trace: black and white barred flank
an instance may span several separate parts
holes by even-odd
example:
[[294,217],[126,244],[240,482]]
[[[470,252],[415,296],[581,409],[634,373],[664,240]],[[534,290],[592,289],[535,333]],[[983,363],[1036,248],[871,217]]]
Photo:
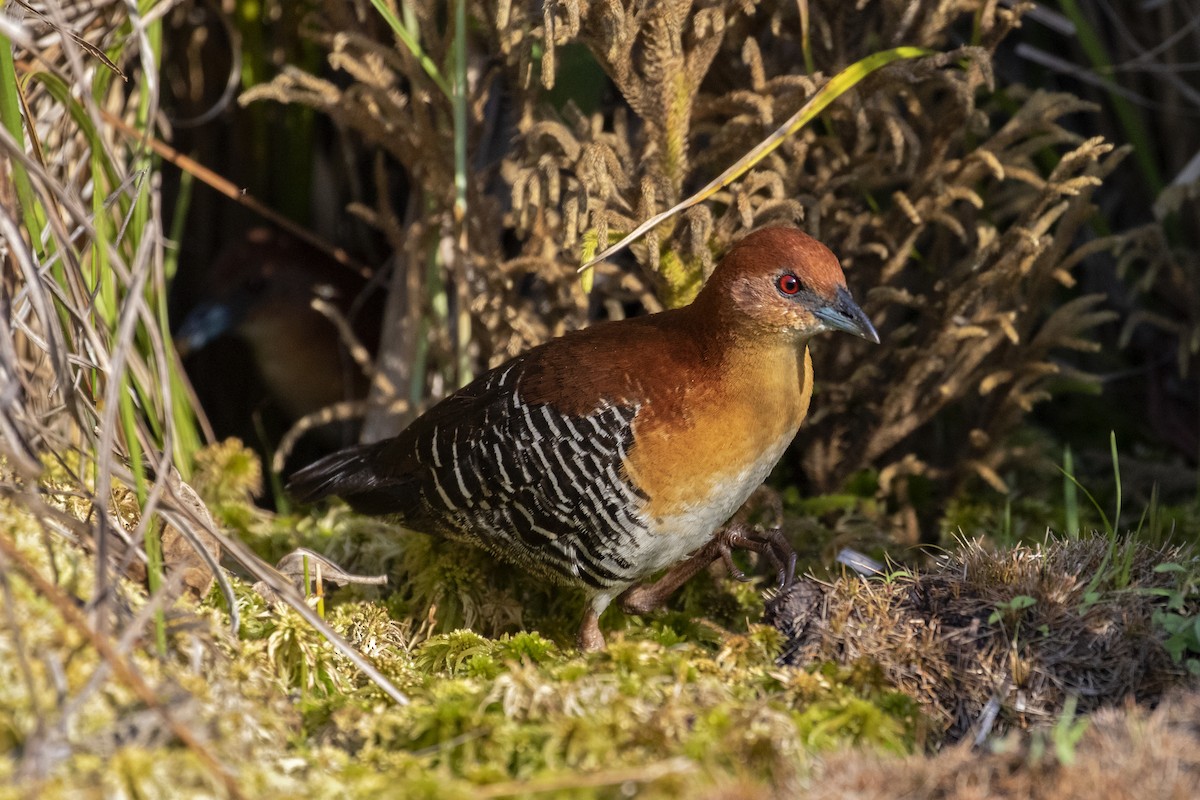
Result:
[[338,452],[295,474],[288,488],[302,501],[337,493],[362,513],[393,515],[408,528],[471,542],[544,576],[599,588],[628,584],[642,575],[629,557],[648,530],[639,510],[647,499],[625,472],[624,464],[633,440],[632,423],[638,407],[606,404],[583,416],[567,416],[547,404],[525,403],[517,388],[526,360],[519,357],[490,372],[422,416],[395,439]]

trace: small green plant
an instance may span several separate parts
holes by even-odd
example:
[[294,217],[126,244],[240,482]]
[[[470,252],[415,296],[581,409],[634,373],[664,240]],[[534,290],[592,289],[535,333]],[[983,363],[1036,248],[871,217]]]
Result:
[[1016,595],[1011,600],[998,602],[988,620],[988,624],[996,624],[1008,619],[1019,620],[1022,611],[1036,605],[1037,601],[1034,597],[1026,595]]
[[[1084,494],[1100,516],[1108,546],[1102,563],[1089,580],[1079,610],[1081,614],[1103,597],[1103,589],[1124,589],[1129,585],[1133,558],[1136,549],[1132,538],[1120,536],[1118,531],[1122,510],[1122,483],[1115,431],[1110,431],[1110,449],[1113,473],[1115,504],[1114,514],[1111,521],[1094,495],[1085,487],[1068,470],[1072,464],[1068,449],[1062,470],[1066,479],[1065,486],[1077,488]],[[1073,491],[1065,491],[1064,502],[1068,510],[1068,517],[1078,520]]]
[[1054,726],[1048,730],[1036,730],[1030,739],[1029,752],[1029,762],[1035,765],[1042,761],[1048,749],[1052,750],[1055,758],[1059,764],[1068,767],[1075,763],[1077,746],[1089,727],[1088,717],[1077,715],[1078,697],[1070,694],[1065,700],[1063,709]]
[[901,568],[894,570],[889,570],[882,573],[877,577],[883,584],[888,586],[906,581],[911,581],[915,578],[915,574],[907,569]]
[[1115,432],[1110,432],[1110,448],[1113,467],[1116,504],[1114,517],[1111,521],[1096,498],[1078,479],[1075,475],[1072,455],[1069,446],[1064,452],[1064,464],[1060,469],[1064,476],[1064,504],[1067,520],[1067,537],[1077,538],[1079,534],[1079,516],[1076,490],[1081,491],[1099,514],[1103,529],[1110,539],[1115,539],[1121,511],[1122,495],[1119,461]]
[[1168,637],[1164,643],[1165,648],[1175,662],[1185,666],[1189,673],[1200,676],[1200,613],[1196,610],[1200,602],[1200,575],[1197,570],[1178,563],[1168,562],[1155,566],[1155,572],[1174,575],[1175,585],[1169,588],[1154,588],[1143,590],[1148,594],[1165,597],[1167,601],[1166,609],[1153,612],[1153,623],[1163,629]]
[[[1122,486],[1115,432],[1110,434],[1110,447],[1114,476],[1115,510],[1111,523],[1095,498],[1072,474],[1073,462],[1070,449],[1064,450],[1064,504],[1068,521],[1068,537],[1072,535],[1071,523],[1079,524],[1075,490],[1081,490],[1100,515],[1104,525],[1108,546],[1102,562],[1087,584],[1079,609],[1081,615],[1103,599],[1105,591],[1124,590],[1131,586],[1134,560],[1138,541],[1145,540],[1153,544],[1161,544],[1167,537],[1167,524],[1159,504],[1157,486],[1152,489],[1149,501],[1139,520],[1136,530],[1131,536],[1119,537],[1115,526],[1120,519],[1122,503]],[[1175,562],[1157,564],[1153,572],[1175,576],[1175,586],[1142,588],[1140,593],[1166,598],[1166,608],[1153,611],[1152,622],[1167,635],[1163,644],[1172,659],[1194,675],[1200,675],[1200,612],[1196,611],[1200,600],[1200,575],[1195,568]]]
[[1051,738],[1056,756],[1061,764],[1069,766],[1074,762],[1077,745],[1088,728],[1089,722],[1087,718],[1075,716],[1078,700],[1075,695],[1070,695],[1066,701],[1063,712],[1051,732]]

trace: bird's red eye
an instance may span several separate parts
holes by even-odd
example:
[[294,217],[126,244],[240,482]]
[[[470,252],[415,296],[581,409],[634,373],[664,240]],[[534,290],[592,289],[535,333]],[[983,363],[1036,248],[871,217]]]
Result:
[[797,294],[800,290],[801,284],[798,278],[793,274],[789,273],[785,273],[778,278],[776,284],[779,291],[783,294],[789,296]]

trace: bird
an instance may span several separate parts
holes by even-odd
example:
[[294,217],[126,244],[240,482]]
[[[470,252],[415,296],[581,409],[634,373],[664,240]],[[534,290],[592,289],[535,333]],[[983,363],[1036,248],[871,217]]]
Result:
[[[195,356],[220,337],[234,335],[248,346],[253,363],[270,398],[287,419],[295,421],[341,401],[366,397],[369,377],[351,357],[345,339],[332,321],[314,307],[314,301],[323,301],[349,323],[355,337],[369,353],[376,348],[382,313],[382,292],[371,293],[363,277],[315,247],[282,232],[257,226],[226,248],[213,265],[201,299],[181,321],[173,337],[181,357]],[[231,395],[252,394],[252,382],[218,358],[205,361],[192,358],[191,368],[211,367],[208,374],[196,375],[197,382],[217,383],[220,402],[236,406]],[[322,432],[333,446],[344,446],[354,440],[336,426],[328,426]],[[225,415],[237,419],[237,410]]]
[[599,323],[545,342],[495,367],[431,407],[395,437],[334,452],[292,475],[287,488],[298,501],[310,503],[335,494],[361,514],[385,516],[404,528],[475,545],[539,578],[582,590],[588,599],[576,642],[583,652],[605,648],[599,617],[614,600],[628,613],[645,614],[664,604],[674,590],[719,557],[738,578],[729,551],[744,548],[767,554],[785,587],[794,577],[795,553],[778,530],[761,534],[742,524],[725,525],[763,481],[794,438],[808,410],[814,381],[808,340],[822,331],[844,331],[878,343],[877,332],[848,289],[840,262],[829,248],[794,226],[772,226],[753,231],[731,246],[691,304],[649,315]]

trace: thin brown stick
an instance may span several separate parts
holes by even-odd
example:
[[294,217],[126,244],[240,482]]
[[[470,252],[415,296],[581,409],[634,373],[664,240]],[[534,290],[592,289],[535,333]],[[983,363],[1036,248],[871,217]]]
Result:
[[259,214],[298,238],[327,254],[341,264],[354,270],[368,280],[374,273],[369,267],[355,259],[342,248],[331,245],[308,229],[292,221],[262,203],[227,179],[178,151],[159,139],[134,129],[118,117],[101,108],[100,113],[104,120],[129,138],[146,143],[157,154],[178,168],[194,176],[219,193]]

